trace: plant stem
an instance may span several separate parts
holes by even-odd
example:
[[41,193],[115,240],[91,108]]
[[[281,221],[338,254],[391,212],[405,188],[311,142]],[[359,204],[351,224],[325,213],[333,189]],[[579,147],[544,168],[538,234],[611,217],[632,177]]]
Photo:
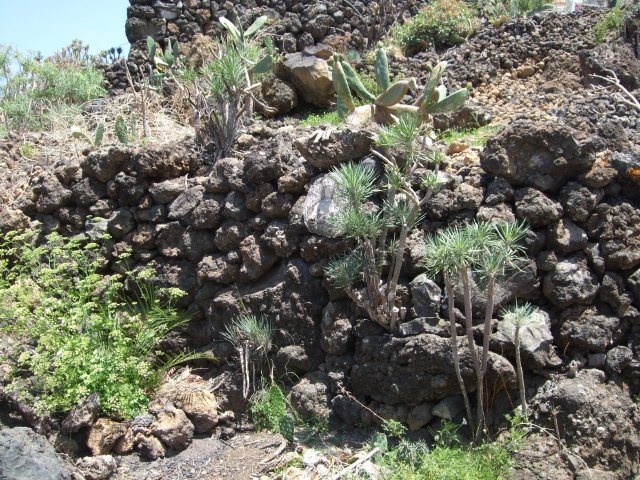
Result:
[[444,277],[448,300],[448,312],[450,327],[450,333],[452,353],[454,362],[454,368],[460,389],[463,396],[467,416],[470,426],[472,432],[475,431],[471,407],[464,382],[461,372],[459,355],[458,351],[457,328],[455,316],[454,291],[449,276],[445,273]]
[[484,379],[486,375],[489,357],[490,340],[491,332],[491,324],[495,302],[495,275],[490,275],[488,281],[483,336],[483,342],[482,357],[480,371],[478,378],[478,413],[478,429],[476,433],[476,442],[481,439],[485,421],[484,406]]
[[523,370],[521,361],[520,344],[520,326],[518,323],[515,328],[515,339],[516,361],[516,365],[518,378],[520,398],[522,411],[525,418],[527,417],[527,409],[526,394],[524,380]]

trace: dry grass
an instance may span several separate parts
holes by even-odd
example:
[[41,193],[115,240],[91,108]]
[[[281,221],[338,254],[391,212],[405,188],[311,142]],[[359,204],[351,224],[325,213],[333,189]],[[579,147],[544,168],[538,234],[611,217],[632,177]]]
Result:
[[115,134],[116,119],[120,116],[124,118],[130,131],[135,130],[138,135],[131,135],[127,145],[134,147],[151,143],[156,144],[175,143],[187,136],[193,134],[193,127],[189,126],[184,112],[175,112],[167,106],[162,96],[152,90],[148,95],[147,105],[149,134],[148,138],[142,138],[142,120],[138,93],[125,93],[117,96],[98,99],[84,106],[84,113],[72,118],[60,116],[54,117],[52,126],[48,131],[36,132],[12,133],[8,138],[0,139],[0,205],[0,209],[15,204],[17,200],[28,192],[35,178],[52,169],[57,162],[82,157],[84,151],[89,148],[96,148],[86,141],[72,136],[74,128],[83,132],[92,140],[98,125],[104,124],[105,130],[102,146],[106,146],[120,143]]

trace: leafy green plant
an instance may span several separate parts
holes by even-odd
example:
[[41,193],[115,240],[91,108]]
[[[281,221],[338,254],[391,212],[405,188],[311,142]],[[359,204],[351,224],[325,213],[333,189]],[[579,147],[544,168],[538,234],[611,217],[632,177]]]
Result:
[[281,433],[286,440],[292,443],[293,441],[295,422],[295,416],[289,406],[285,395],[281,388],[273,381],[268,386],[254,393],[250,402],[250,409],[253,420],[257,429]]
[[[423,263],[427,272],[433,276],[439,274],[443,274],[449,305],[449,316],[454,367],[464,401],[469,422],[476,442],[480,440],[484,427],[484,382],[487,370],[491,332],[491,322],[494,312],[496,283],[506,272],[518,269],[526,257],[524,248],[519,244],[528,231],[523,223],[480,223],[476,222],[460,227],[449,227],[435,235],[428,236],[425,242]],[[461,374],[456,330],[455,307],[455,285],[457,281],[462,284],[467,343],[477,381],[477,417],[475,427],[465,386]],[[486,291],[486,304],[483,325],[483,340],[481,354],[478,354],[473,331],[473,322],[471,283],[473,273],[483,280]]]
[[[334,222],[346,237],[356,241],[357,246],[344,256],[331,260],[325,271],[328,279],[338,288],[344,289],[357,306],[366,311],[371,319],[386,328],[393,330],[406,313],[406,309],[397,304],[397,288],[409,234],[420,218],[421,207],[430,199],[438,186],[438,168],[443,158],[439,151],[430,151],[429,128],[415,115],[403,114],[395,124],[379,127],[378,142],[383,152],[374,150],[374,154],[382,159],[386,172],[385,183],[378,187],[376,173],[370,165],[351,163],[340,165],[333,172],[338,194],[345,206],[334,218]],[[429,162],[435,163],[435,171],[429,171],[422,179],[423,193],[413,190],[412,180],[419,168],[426,167]],[[370,200],[379,193],[383,194],[384,202],[381,208],[372,207]],[[386,282],[383,276],[387,267]]]
[[532,15],[540,11],[554,8],[552,3],[547,0],[510,0],[509,7],[509,13],[510,17],[515,17],[528,15]]
[[[185,351],[167,355],[158,350],[160,343],[168,332],[188,322],[189,317],[175,308],[175,300],[182,293],[173,289],[159,291],[149,283],[153,272],[147,271],[128,277],[136,287],[133,295],[125,295],[124,277],[117,275],[105,276],[101,273],[104,261],[98,244],[85,242],[79,238],[67,239],[55,233],[49,234],[41,244],[37,242],[36,232],[6,234],[0,241],[0,330],[17,340],[21,350],[18,360],[20,370],[8,388],[18,391],[29,390],[39,410],[64,413],[92,393],[99,393],[103,411],[116,418],[128,418],[145,409],[151,395],[161,382],[169,369],[184,361],[209,357]],[[31,379],[32,385],[24,387],[23,377]]]
[[331,125],[339,125],[343,123],[338,113],[334,111],[330,111],[318,114],[316,113],[309,113],[301,120],[300,125],[302,127],[317,127],[328,124]]
[[439,138],[448,144],[464,142],[476,147],[483,147],[490,138],[498,132],[498,125],[487,125],[477,128],[455,129],[448,130],[439,135]]
[[625,16],[621,7],[617,6],[607,12],[597,24],[593,28],[593,32],[597,43],[603,43],[610,32],[615,32],[622,33],[625,21]]
[[430,46],[441,48],[454,46],[464,42],[466,38],[473,34],[479,25],[476,11],[465,2],[461,0],[436,0],[420,10],[418,14],[414,16],[404,24],[394,28],[391,34],[394,41],[399,45],[409,54],[413,54]]
[[503,311],[503,320],[507,325],[507,335],[512,331],[515,348],[516,362],[516,368],[518,379],[519,390],[522,413],[525,418],[527,417],[527,409],[526,392],[521,357],[521,338],[520,336],[522,328],[528,325],[544,321],[537,308],[528,303],[521,305],[517,305]]
[[25,142],[20,145],[20,154],[25,158],[29,159],[33,159],[37,157],[40,153],[39,148],[34,144],[30,142]]
[[[404,114],[412,114],[425,123],[430,123],[433,114],[453,111],[461,107],[469,95],[468,89],[460,89],[448,95],[445,85],[439,85],[447,63],[442,62],[432,69],[421,94],[412,106],[401,103],[409,91],[418,89],[415,79],[396,81],[391,85],[387,55],[384,47],[379,47],[376,52],[375,70],[376,86],[381,93],[376,96],[365,86],[356,71],[338,53],[333,56],[333,82],[336,93],[338,114],[350,124],[355,125],[367,124],[372,120],[380,124],[386,124],[397,122],[398,116]],[[352,91],[367,104],[356,107]]]
[[256,381],[256,373],[263,365],[272,346],[272,341],[274,330],[272,324],[268,319],[245,313],[234,318],[222,334],[235,348],[238,354],[239,359],[243,376],[243,397],[247,399]]
[[382,428],[386,435],[391,437],[400,439],[406,434],[407,428],[400,422],[396,420],[392,419],[388,419],[383,421]]
[[49,59],[45,60],[24,55],[11,47],[0,45],[0,111],[6,131],[42,130],[50,127],[54,117],[59,115],[64,110],[67,115],[77,116],[81,114],[80,105],[105,94],[104,78],[101,72],[87,64],[79,62],[57,63]]
[[404,439],[400,440],[395,447],[389,448],[387,443],[379,440],[375,443],[382,453],[374,457],[375,461],[382,469],[384,478],[390,480],[496,480],[508,478],[508,473],[513,461],[513,454],[516,450],[516,443],[499,441],[487,442],[475,447],[468,446],[458,435],[459,426],[445,421],[439,431],[434,432],[435,442],[431,447],[423,442],[414,442]]

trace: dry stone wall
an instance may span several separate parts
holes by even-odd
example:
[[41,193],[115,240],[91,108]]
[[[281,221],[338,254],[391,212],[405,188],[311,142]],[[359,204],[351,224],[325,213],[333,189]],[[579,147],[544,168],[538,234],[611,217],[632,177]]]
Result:
[[329,37],[341,37],[346,44],[360,49],[380,38],[397,19],[405,15],[415,14],[419,5],[424,2],[417,0],[403,0],[399,1],[345,0],[328,2],[279,0],[230,0],[224,1],[198,0],[130,0],[131,5],[127,10],[126,33],[129,41],[133,46],[151,36],[159,42],[171,37],[185,43],[200,34],[216,37],[222,32],[218,19],[222,17],[234,17],[246,19],[260,15],[267,15],[274,21],[271,27],[275,36],[275,45],[285,52],[301,51],[306,47],[325,40]]
[[[596,158],[592,141],[567,127],[523,120],[512,124],[488,142],[479,164],[443,175],[443,187],[428,205],[421,229],[411,236],[399,296],[410,314],[397,333],[391,334],[361,316],[342,292],[331,289],[322,276],[327,259],[352,246],[324,229],[321,210],[307,208],[317,200],[331,203],[330,191],[316,189],[332,166],[347,160],[375,161],[367,157],[370,132],[347,129],[317,138],[309,130],[257,123],[242,136],[237,156],[212,163],[188,139],[177,145],[131,149],[116,147],[92,152],[80,160],[60,162],[53,175],[43,177],[30,198],[24,198],[20,209],[48,229],[57,228],[69,235],[84,233],[93,238],[107,232],[113,239],[108,248],[113,270],[122,271],[126,251],[137,265],[155,264],[158,283],[187,291],[184,304],[195,316],[185,336],[172,339],[231,360],[232,350],[219,340],[222,327],[244,308],[273,319],[277,330],[272,358],[279,374],[291,373],[294,402],[305,416],[328,416],[331,411],[347,425],[373,418],[341,391],[344,386],[375,410],[420,428],[442,413],[456,411],[456,382],[450,367],[446,304],[441,285],[423,276],[418,266],[421,237],[447,224],[478,220],[524,220],[533,228],[525,243],[532,262],[497,291],[498,308],[512,303],[517,298],[532,301],[544,311],[545,321],[523,335],[524,362],[528,372],[561,370],[571,364],[602,369],[612,378],[624,377],[637,389],[640,375],[640,207],[637,176],[618,158]],[[490,371],[496,392],[515,386],[513,341],[502,322],[496,322]],[[232,361],[211,374],[230,377],[220,391],[222,408],[243,406]],[[463,376],[471,380],[473,373],[462,343]],[[474,306],[479,309],[484,301],[481,287],[474,286]]]

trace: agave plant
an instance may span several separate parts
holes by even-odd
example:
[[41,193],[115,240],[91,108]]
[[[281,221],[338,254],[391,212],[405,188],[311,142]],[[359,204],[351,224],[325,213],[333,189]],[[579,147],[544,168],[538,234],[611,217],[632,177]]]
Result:
[[[376,96],[367,89],[357,73],[341,55],[334,53],[333,62],[333,78],[334,88],[336,92],[338,112],[351,125],[362,125],[374,121],[381,124],[387,124],[397,121],[398,115],[402,113],[412,113],[419,116],[424,122],[430,123],[433,114],[453,111],[462,106],[468,97],[469,93],[468,89],[460,89],[448,95],[446,87],[439,84],[447,65],[446,61],[442,62],[432,69],[428,80],[415,102],[411,105],[402,103],[406,94],[419,88],[415,79],[401,80],[391,84],[389,73],[388,58],[384,48],[378,47],[376,52],[375,69],[376,84],[381,93]],[[352,92],[368,104],[356,107]]]

